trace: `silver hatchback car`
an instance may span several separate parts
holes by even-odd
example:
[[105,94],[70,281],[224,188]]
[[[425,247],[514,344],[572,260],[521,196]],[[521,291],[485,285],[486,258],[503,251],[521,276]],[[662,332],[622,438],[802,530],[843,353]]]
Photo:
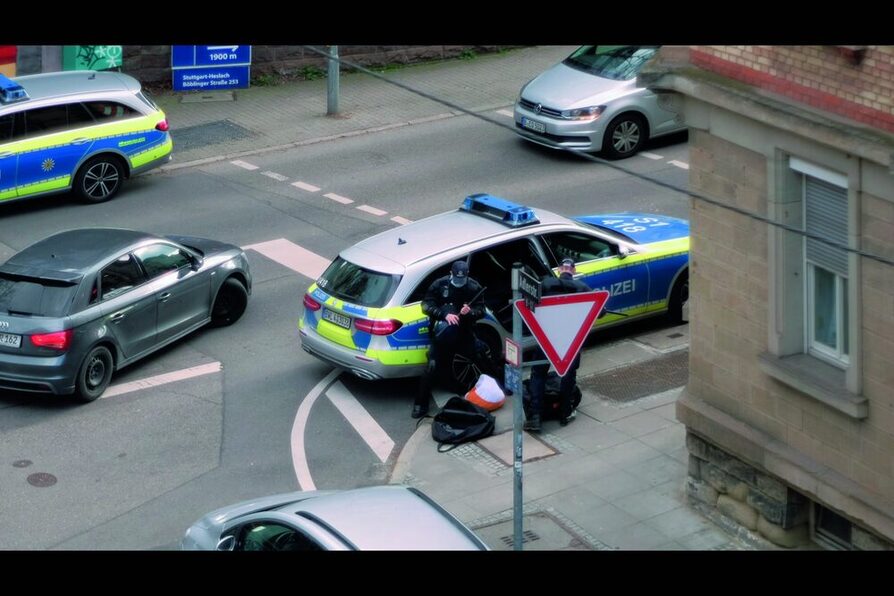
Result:
[[112,373],[207,324],[227,325],[236,321],[244,312],[251,289],[251,276],[248,262],[242,248],[213,240],[180,236],[159,236],[125,229],[87,228],[58,233],[25,248],[0,266],[0,388],[58,394],[76,394],[80,400],[90,402],[100,397],[110,383]]
[[190,527],[181,541],[181,550],[258,551],[377,550],[488,550],[486,545],[467,527],[418,489],[401,485],[385,485],[346,490],[295,492],[241,502],[209,513]]
[[524,138],[550,147],[561,146],[587,152],[603,152],[605,156],[614,159],[626,158],[638,152],[649,139],[683,130],[687,127],[674,109],[677,97],[670,93],[659,94],[636,86],[636,78],[643,65],[655,55],[660,46],[582,46],[563,61],[544,72],[522,87],[514,112],[516,126]]

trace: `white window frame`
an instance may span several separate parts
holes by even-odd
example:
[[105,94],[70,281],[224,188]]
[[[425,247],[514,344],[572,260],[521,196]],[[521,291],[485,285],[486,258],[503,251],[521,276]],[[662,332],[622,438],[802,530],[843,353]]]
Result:
[[[846,370],[850,364],[849,354],[844,352],[844,345],[848,343],[845,335],[848,331],[848,303],[844,294],[847,290],[849,275],[843,276],[811,261],[807,256],[807,238],[803,237],[802,256],[804,263],[804,297],[805,301],[804,316],[804,352]],[[833,349],[816,339],[815,320],[816,297],[815,292],[815,268],[823,269],[834,276],[834,306],[836,325],[836,345]],[[789,160],[789,167],[801,175],[801,196],[802,220],[806,228],[807,195],[807,180],[808,176],[838,187],[844,192],[847,200],[848,184],[848,177],[793,156]],[[845,224],[850,227],[850,216]]]

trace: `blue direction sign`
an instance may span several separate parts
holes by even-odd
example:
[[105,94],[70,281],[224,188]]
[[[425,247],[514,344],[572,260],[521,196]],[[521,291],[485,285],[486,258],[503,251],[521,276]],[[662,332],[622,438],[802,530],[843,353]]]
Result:
[[249,86],[251,55],[251,46],[234,45],[181,46],[172,46],[171,55],[172,61],[173,87],[175,91],[198,90],[215,90],[239,88],[245,88]]

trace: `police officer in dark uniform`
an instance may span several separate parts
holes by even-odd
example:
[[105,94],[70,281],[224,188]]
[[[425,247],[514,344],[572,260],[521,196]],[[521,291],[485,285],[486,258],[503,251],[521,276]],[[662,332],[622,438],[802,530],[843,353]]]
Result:
[[[552,275],[544,276],[541,283],[542,296],[586,292],[593,290],[583,282],[574,279],[575,269],[575,262],[569,258],[564,258],[561,263],[559,269],[559,278]],[[541,432],[541,411],[547,375],[549,370],[549,364],[531,366],[531,374],[529,384],[531,399],[530,407],[531,415],[524,425],[525,430]],[[560,425],[567,425],[572,414],[572,394],[576,384],[576,372],[580,364],[580,353],[578,353],[565,375],[561,377],[560,386]],[[539,355],[534,356],[533,360],[542,360],[547,358],[538,347]]]
[[474,323],[485,315],[485,307],[481,295],[482,286],[468,275],[468,264],[464,261],[455,261],[452,266],[450,274],[434,281],[428,289],[422,303],[422,311],[429,317],[432,342],[430,347],[428,365],[420,380],[419,390],[413,408],[411,416],[416,419],[426,415],[431,397],[431,386],[436,367],[436,359],[456,352],[460,352],[473,357],[480,370],[490,373],[492,368],[486,356],[483,343],[476,339],[473,330]]

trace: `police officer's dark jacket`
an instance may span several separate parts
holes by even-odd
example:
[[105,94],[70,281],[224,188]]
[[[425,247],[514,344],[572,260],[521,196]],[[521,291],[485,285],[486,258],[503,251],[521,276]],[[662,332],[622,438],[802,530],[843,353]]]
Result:
[[[464,304],[469,304],[470,313],[461,317],[463,321],[473,322],[483,317],[485,313],[485,307],[482,295],[475,299],[483,287],[479,283],[470,277],[464,286],[456,287],[450,283],[450,276],[448,275],[435,280],[429,287],[421,304],[422,310],[433,321],[444,320],[448,314],[459,314]],[[468,303],[474,299],[475,303]]]
[[541,292],[543,296],[584,292],[589,292],[593,290],[583,282],[579,280],[575,280],[571,273],[564,272],[558,277],[550,275],[543,277],[541,284]]

